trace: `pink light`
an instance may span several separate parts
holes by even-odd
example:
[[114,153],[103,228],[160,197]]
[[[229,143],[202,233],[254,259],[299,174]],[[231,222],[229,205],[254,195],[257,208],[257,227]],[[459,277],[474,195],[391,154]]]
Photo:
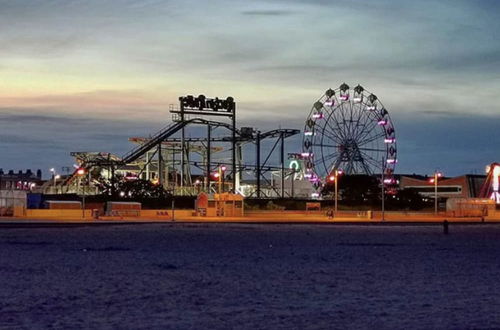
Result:
[[334,100],[327,100],[329,101],[325,101],[324,105],[329,106],[330,106],[330,107],[334,105]]
[[301,156],[305,158],[308,158],[313,156],[313,154],[308,152],[305,152],[301,153]]
[[340,98],[342,101],[347,101],[349,98],[349,94],[344,94],[346,95],[341,95]]
[[395,143],[395,138],[387,138],[383,141],[388,144]]
[[304,174],[304,177],[307,178],[311,178],[312,176],[312,174],[311,173],[308,173]]
[[311,131],[307,131],[303,133],[305,134],[303,135],[308,136],[313,136],[314,133]]
[[353,101],[358,103],[362,101],[362,98],[360,97],[356,97],[352,99],[354,100]]
[[387,125],[387,121],[385,120],[380,120],[378,123],[378,125],[384,126]]
[[316,113],[312,115],[312,118],[316,119],[320,119],[324,118],[324,115],[321,113]]
[[367,110],[371,111],[376,110],[376,106],[372,105],[371,106],[367,106]]
[[384,183],[389,184],[391,184],[395,181],[392,179],[384,179]]
[[397,163],[397,160],[395,159],[387,159],[386,163],[387,162],[389,164],[393,164]]
[[315,198],[319,197],[319,193],[315,193],[317,192],[313,193],[312,192],[311,197]]

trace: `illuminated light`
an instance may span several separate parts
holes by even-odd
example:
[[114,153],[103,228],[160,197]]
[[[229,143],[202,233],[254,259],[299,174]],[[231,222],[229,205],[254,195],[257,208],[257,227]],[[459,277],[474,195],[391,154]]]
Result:
[[55,172],[55,168],[51,168],[50,170],[51,172]]
[[216,173],[213,174],[213,177],[217,179],[218,178],[220,177],[220,174],[216,172]]
[[343,170],[339,169],[338,171],[337,169],[337,175],[342,175],[343,174]]
[[390,184],[394,183],[394,180],[389,178],[390,179],[384,179],[384,183],[386,184]]
[[312,118],[316,119],[320,119],[324,118],[324,115],[321,113],[314,113],[312,116]]
[[227,170],[227,167],[224,165],[222,165],[220,169],[222,170],[220,171],[224,171],[223,172]]
[[500,191],[499,193],[500,185],[500,166],[496,164],[489,170],[492,171],[492,187],[493,193],[492,191],[491,199],[495,201],[495,203],[500,204]]
[[123,191],[121,191],[120,194],[121,197],[124,197],[125,196],[125,192]]
[[195,180],[195,185],[198,185],[202,182],[198,179]]
[[371,106],[367,106],[367,110],[372,111],[376,110],[376,106],[374,105],[369,105]]
[[433,179],[432,177],[430,180],[429,178],[429,183],[434,183],[435,181],[434,177]]
[[394,138],[386,138],[384,141],[385,143],[390,144],[395,143],[396,139]]
[[389,164],[393,164],[397,163],[397,160],[395,159],[387,159],[386,163],[387,162]]
[[84,175],[85,173],[85,169],[84,168],[80,168],[77,170],[77,174],[80,175]]
[[315,133],[311,131],[308,131],[304,132],[304,135],[307,136],[313,136],[314,134]]
[[320,181],[321,180],[317,177],[318,176],[312,175],[309,180],[310,182],[314,182],[315,183]]
[[378,125],[384,126],[387,125],[387,121],[385,120],[380,120],[378,123]]
[[305,158],[308,158],[313,156],[313,154],[308,152],[305,152],[301,153],[301,156]]
[[349,98],[349,94],[344,94],[346,95],[341,95],[340,98],[341,101],[347,101]]
[[56,180],[61,178],[61,176],[59,175],[55,175],[55,178]]
[[328,100],[327,102],[326,100],[324,104],[327,106],[331,106],[330,107],[334,105],[335,104],[334,100]]
[[436,173],[437,177],[441,177],[444,175],[440,172]]
[[315,192],[310,195],[312,196],[310,197],[317,198],[321,195],[319,193]]
[[336,176],[332,175],[328,177],[328,181],[332,181],[331,182],[335,181],[335,177]]
[[311,179],[312,175],[311,173],[307,173],[303,175],[305,176],[304,177],[309,179],[310,177]]
[[354,102],[359,103],[363,100],[362,99],[361,97],[354,97],[353,100]]

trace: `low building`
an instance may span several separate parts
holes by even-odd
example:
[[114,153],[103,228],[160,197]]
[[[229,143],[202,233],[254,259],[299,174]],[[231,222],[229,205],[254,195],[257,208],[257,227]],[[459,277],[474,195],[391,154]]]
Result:
[[[438,179],[437,186],[437,192],[438,198],[473,198],[478,197],[482,186],[485,182],[486,176],[482,175],[464,175],[461,176],[450,178],[443,177]],[[399,189],[406,189],[410,188],[415,190],[424,196],[434,198],[435,194],[435,186],[433,182],[431,182],[432,177],[415,175],[399,175]]]
[[225,193],[219,194],[212,194],[200,193],[197,198],[196,203],[196,209],[197,215],[201,216],[218,217],[240,217],[244,215],[244,209],[243,196],[238,194]]
[[29,169],[24,172],[20,169],[17,173],[13,170],[10,170],[6,173],[4,173],[3,169],[0,169],[0,190],[13,190],[34,191],[43,184],[42,175],[41,169],[34,173]]

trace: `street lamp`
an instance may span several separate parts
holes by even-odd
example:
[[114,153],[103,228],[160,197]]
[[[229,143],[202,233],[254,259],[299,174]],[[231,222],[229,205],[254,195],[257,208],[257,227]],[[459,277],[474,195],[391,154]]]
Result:
[[335,193],[334,200],[335,204],[334,205],[335,213],[337,213],[338,207],[338,177],[343,174],[343,171],[338,169],[335,169],[333,173],[328,177],[328,179],[330,182],[334,182],[335,189]]
[[81,183],[82,183],[81,180],[82,178],[85,174],[85,169],[83,168],[79,168],[77,171],[78,176],[79,174],[80,185],[82,186],[83,190],[82,207],[82,217],[85,218],[85,189]]
[[224,165],[223,165],[219,167],[220,171],[220,175],[219,178],[222,185],[222,192],[224,192],[225,176],[225,172],[227,169],[228,168]]
[[432,178],[429,181],[429,182],[434,184],[434,190],[435,208],[435,215],[439,214],[438,213],[438,181],[443,175],[441,172],[437,171],[436,170]]
[[58,194],[57,193],[56,186],[56,180],[60,178],[60,176],[56,174],[56,172],[55,168],[51,168],[50,171],[51,173],[52,171],[53,179],[53,187],[54,193]]

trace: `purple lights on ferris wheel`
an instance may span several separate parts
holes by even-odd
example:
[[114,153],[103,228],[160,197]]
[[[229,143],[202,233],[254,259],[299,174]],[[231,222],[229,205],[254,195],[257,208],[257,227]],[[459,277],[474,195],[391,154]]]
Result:
[[301,155],[303,158],[311,158],[313,157],[313,153],[307,152],[302,152]]
[[[311,183],[312,187],[321,197],[322,193],[332,176],[332,169],[342,168],[345,175],[354,175],[358,174],[371,175],[378,173],[383,170],[386,175],[386,184],[392,183],[394,170],[397,162],[397,151],[394,125],[387,110],[376,96],[359,85],[351,89],[345,82],[336,89],[329,89],[313,104],[305,124],[302,143],[302,151],[301,156],[305,163],[304,179]],[[352,123],[362,123],[357,125]]]

